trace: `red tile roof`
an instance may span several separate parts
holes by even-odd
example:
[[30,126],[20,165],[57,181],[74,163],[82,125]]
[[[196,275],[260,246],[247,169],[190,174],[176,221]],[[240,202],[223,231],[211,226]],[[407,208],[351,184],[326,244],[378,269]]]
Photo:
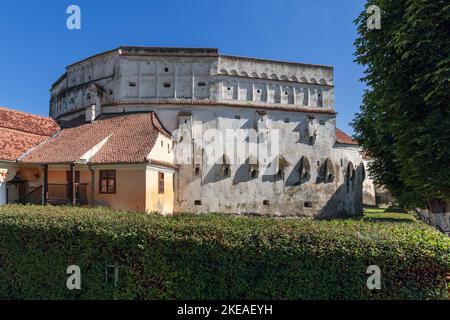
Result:
[[358,143],[345,133],[339,129],[337,127],[336,129],[336,142],[342,144],[357,145]]
[[49,141],[32,150],[23,160],[23,162],[32,163],[69,163],[77,161],[88,151],[108,137],[107,141],[89,161],[89,163],[149,163],[147,157],[154,145],[159,133],[166,135],[170,135],[162,126],[154,113],[140,113],[136,114],[116,115],[102,116],[92,123],[87,123],[77,126],[64,129],[56,136]]
[[0,107],[0,160],[12,161],[16,160],[24,153],[31,148],[47,140],[55,133],[59,130],[59,126],[53,119],[23,112],[17,111],[2,107]]

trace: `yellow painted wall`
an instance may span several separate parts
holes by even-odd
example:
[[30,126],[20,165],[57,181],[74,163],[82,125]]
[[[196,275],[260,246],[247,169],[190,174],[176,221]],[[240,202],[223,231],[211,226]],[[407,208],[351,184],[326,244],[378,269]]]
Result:
[[[108,166],[95,167],[95,180],[94,187],[95,193],[94,198],[96,206],[105,206],[119,210],[128,210],[146,212],[158,212],[162,214],[169,214],[173,213],[174,200],[174,193],[173,184],[174,174],[172,170],[142,165],[130,165],[128,169],[126,165],[106,165]],[[116,194],[99,194],[99,173],[101,169],[110,170],[116,170]],[[43,184],[43,172],[39,166],[18,166],[18,170],[22,178],[38,186]],[[70,166],[64,166],[50,165],[48,173],[48,183],[53,184],[67,184],[66,171],[70,170]],[[90,205],[92,200],[91,193],[91,172],[86,165],[78,165],[73,169],[80,172],[80,183],[88,184],[87,190]],[[164,136],[160,136],[164,139],[164,146],[158,151],[153,154],[155,160],[172,162],[171,154],[164,156],[167,151],[167,144],[170,140]],[[158,194],[158,172],[164,172],[164,194]]]
[[105,205],[111,207],[112,209],[140,211],[144,212],[146,209],[145,197],[146,185],[146,180],[145,167],[138,170],[116,169],[116,194],[99,194],[99,171],[101,170],[96,169],[95,176],[95,201],[96,205]]
[[[159,171],[155,168],[147,168],[146,175],[146,208],[147,212],[158,212],[162,214],[172,214],[173,212],[174,197],[173,184],[173,176],[175,175],[167,170],[163,170]],[[158,172],[164,172],[164,194],[158,194]]]

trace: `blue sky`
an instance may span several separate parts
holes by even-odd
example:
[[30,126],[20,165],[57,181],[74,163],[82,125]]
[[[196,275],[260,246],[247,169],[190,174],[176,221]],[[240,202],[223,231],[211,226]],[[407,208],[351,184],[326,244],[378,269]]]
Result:
[[[0,5],[0,37],[1,41],[0,60],[0,105],[33,113],[48,115],[49,90],[51,85],[64,71],[65,66],[88,56],[123,45],[210,47],[219,48],[221,53],[271,59],[276,59],[334,66],[334,77],[338,126],[351,135],[353,131],[349,125],[361,102],[364,86],[359,80],[364,70],[353,62],[354,42],[356,31],[353,21],[363,9],[364,0],[184,0],[131,0],[127,1],[105,0],[57,0],[36,1],[3,1]],[[71,3],[81,7],[82,30],[67,30],[66,25],[66,9]]]

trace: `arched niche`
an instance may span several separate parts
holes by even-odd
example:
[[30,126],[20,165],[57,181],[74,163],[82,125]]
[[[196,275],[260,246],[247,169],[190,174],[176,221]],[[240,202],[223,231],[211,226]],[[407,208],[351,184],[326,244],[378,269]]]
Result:
[[301,184],[310,180],[311,174],[310,170],[311,170],[310,164],[308,158],[305,156],[303,156],[300,161],[299,173],[300,179],[299,179]]
[[345,179],[347,191],[351,190],[350,189],[350,187],[354,187],[356,173],[355,168],[352,162],[350,161],[347,166],[346,170]]
[[332,183],[335,179],[335,170],[332,162],[330,158],[326,158],[319,170],[317,180],[317,182],[330,183]]

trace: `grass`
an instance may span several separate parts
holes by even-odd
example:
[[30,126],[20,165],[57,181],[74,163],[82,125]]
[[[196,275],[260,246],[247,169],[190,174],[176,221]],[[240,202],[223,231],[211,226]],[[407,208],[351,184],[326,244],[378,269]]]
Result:
[[364,208],[364,214],[361,220],[369,222],[397,222],[414,223],[418,223],[416,215],[412,213],[392,212],[386,212],[387,210],[392,211],[385,208]]

